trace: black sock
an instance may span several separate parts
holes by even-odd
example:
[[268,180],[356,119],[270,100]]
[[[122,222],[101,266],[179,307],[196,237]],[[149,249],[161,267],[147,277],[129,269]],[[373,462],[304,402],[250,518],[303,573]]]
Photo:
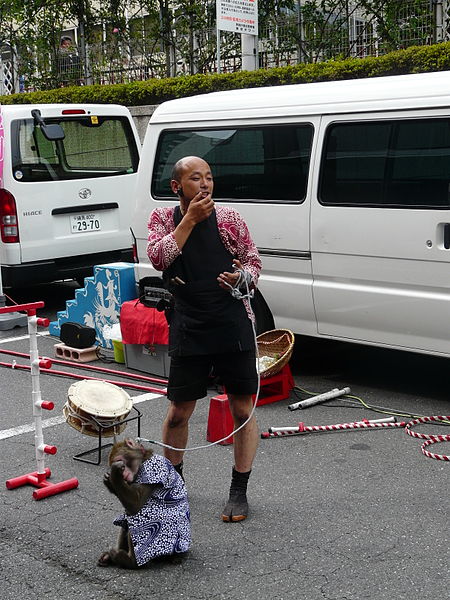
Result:
[[183,462],[182,460],[179,464],[175,465],[174,466],[173,464],[174,468],[184,481],[183,470]]
[[236,471],[235,467],[233,467],[232,474],[232,479],[230,487],[230,497],[233,493],[236,494],[241,494],[245,495],[247,490],[247,486],[250,474],[251,474],[251,470],[247,472],[243,473]]

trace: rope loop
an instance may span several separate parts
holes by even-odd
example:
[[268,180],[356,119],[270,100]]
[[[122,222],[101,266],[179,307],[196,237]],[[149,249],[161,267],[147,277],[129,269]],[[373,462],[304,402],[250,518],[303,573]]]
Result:
[[450,457],[449,455],[433,453],[425,449],[429,446],[437,443],[446,442],[450,442],[450,435],[443,435],[427,434],[415,432],[411,428],[416,425],[421,423],[440,422],[450,422],[450,415],[439,415],[435,416],[427,416],[414,419],[407,423],[405,427],[406,433],[412,437],[425,440],[421,447],[421,451],[426,457],[433,458],[437,460],[450,461]]

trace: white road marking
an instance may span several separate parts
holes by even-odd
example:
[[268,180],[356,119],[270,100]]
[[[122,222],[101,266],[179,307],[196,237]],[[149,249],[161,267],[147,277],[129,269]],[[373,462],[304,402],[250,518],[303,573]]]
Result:
[[[11,342],[16,341],[20,341],[25,339],[29,339],[29,334],[25,334],[20,336],[7,338],[0,339],[0,344],[8,343]],[[38,332],[38,336],[47,336],[51,333],[43,331],[45,332]]]
[[[0,431],[0,440],[1,440],[17,436],[22,434],[31,432],[35,430],[35,424],[32,423],[5,430]],[[155,393],[146,393],[133,397],[132,398],[133,404],[136,404],[161,397],[162,395]],[[42,429],[61,424],[66,421],[64,416],[57,416],[42,421]]]

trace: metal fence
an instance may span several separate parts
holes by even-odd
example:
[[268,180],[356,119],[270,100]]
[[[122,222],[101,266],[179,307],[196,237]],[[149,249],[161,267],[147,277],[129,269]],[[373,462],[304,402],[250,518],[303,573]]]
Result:
[[[345,10],[310,14],[300,9],[306,3],[298,0],[298,10],[273,20],[259,31],[258,50],[260,68],[318,62],[334,58],[377,56],[393,50],[415,45],[424,45],[450,40],[450,0],[404,0],[399,3],[394,15],[390,15],[390,30],[376,15],[364,12],[359,2],[335,3],[333,5],[345,6]],[[105,41],[95,44],[72,47],[65,52],[59,51],[37,65],[33,76],[22,74],[14,49],[4,48],[0,55],[0,94],[74,85],[123,83],[184,74],[217,72],[216,49],[216,30],[209,29],[202,32],[193,32],[189,40],[174,33],[173,42],[169,45],[155,39]],[[233,72],[241,69],[240,35],[221,32],[221,72]]]

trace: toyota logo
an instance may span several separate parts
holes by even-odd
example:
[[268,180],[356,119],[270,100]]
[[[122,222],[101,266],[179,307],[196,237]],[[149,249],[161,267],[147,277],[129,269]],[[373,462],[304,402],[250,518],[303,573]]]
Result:
[[81,199],[86,199],[90,197],[92,192],[91,191],[90,189],[86,188],[82,189],[81,189],[78,194]]

